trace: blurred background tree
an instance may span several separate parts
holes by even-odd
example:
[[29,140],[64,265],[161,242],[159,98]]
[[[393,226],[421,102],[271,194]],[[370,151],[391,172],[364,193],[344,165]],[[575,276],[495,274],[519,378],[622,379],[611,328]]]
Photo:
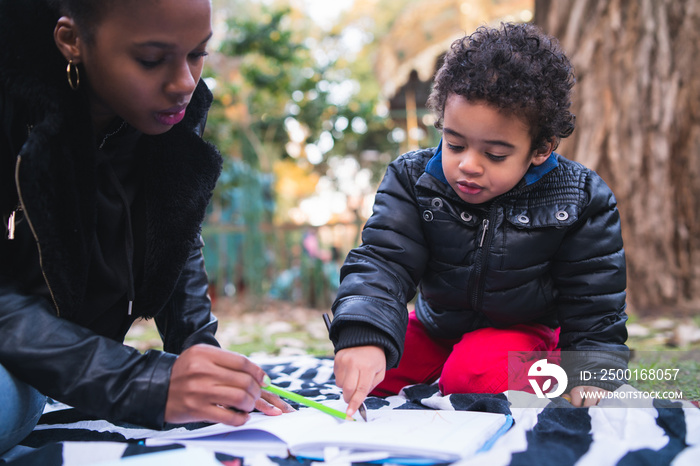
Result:
[[559,150],[564,154],[598,171],[615,192],[621,214],[628,269],[628,296],[634,311],[647,314],[668,311],[683,315],[698,314],[700,308],[700,77],[695,59],[700,55],[700,0],[661,1],[585,0],[535,0],[535,23],[560,39],[575,65],[577,78],[573,110],[577,117],[577,127],[571,138],[565,140]]
[[[335,31],[325,30],[288,2],[259,3],[230,0],[215,2],[216,51],[210,58],[205,78],[215,96],[205,135],[225,154],[225,163],[204,231],[206,256],[215,294],[261,296],[270,291],[286,270],[295,269],[303,287],[310,281],[328,282],[319,293],[326,299],[306,295],[302,299],[327,306],[336,276],[328,276],[314,261],[330,262],[343,242],[347,251],[357,239],[358,227],[364,220],[369,197],[383,169],[397,152],[397,144],[388,137],[392,125],[381,105],[368,62],[355,57],[362,44],[352,44],[342,28]],[[330,221],[353,224],[353,233],[347,238],[324,237],[326,250],[322,257],[304,248],[303,243],[311,228],[315,231]]]

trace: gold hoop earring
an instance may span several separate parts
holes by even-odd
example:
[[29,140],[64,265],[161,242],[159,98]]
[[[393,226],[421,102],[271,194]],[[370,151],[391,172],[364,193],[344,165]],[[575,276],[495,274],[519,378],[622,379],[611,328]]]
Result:
[[[69,60],[66,70],[68,83],[70,87],[73,91],[78,91],[80,84],[80,76],[78,66],[73,64],[72,60]],[[72,78],[75,76],[75,79]]]

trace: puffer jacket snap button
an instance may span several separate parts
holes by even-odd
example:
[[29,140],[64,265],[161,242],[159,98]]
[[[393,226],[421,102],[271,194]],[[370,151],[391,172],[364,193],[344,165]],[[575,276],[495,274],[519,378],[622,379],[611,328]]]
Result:
[[524,214],[520,214],[517,218],[517,219],[520,223],[525,224],[529,223],[530,220],[528,216]]
[[433,220],[433,213],[429,210],[425,210],[423,213],[423,218],[424,220],[429,222]]
[[433,198],[431,204],[432,206],[437,208],[441,208],[443,205],[443,200],[439,198]]
[[564,221],[568,219],[569,218],[569,214],[565,211],[561,210],[563,211],[560,211],[556,212],[555,217],[560,221]]
[[461,219],[466,222],[468,222],[472,220],[473,216],[470,214],[466,212],[462,212],[460,215]]

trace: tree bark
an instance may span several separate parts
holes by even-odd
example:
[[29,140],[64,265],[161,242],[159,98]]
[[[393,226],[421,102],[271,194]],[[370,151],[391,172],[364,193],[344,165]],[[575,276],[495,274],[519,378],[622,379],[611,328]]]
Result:
[[632,312],[650,313],[669,309],[697,313],[700,308],[700,168],[700,0],[536,0],[534,21],[548,33],[557,37],[574,64],[577,78],[572,109],[577,116],[577,127],[573,135],[560,145],[559,152],[597,171],[615,192],[622,220],[623,236],[627,256],[628,300]]

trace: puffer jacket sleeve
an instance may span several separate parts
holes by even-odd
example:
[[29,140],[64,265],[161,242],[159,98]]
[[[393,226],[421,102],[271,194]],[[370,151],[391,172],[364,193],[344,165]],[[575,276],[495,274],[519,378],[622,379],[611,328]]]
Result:
[[204,244],[200,235],[196,240],[189,258],[179,278],[174,292],[167,304],[155,318],[166,352],[177,354],[194,345],[199,343],[220,346],[214,336],[217,329],[217,319],[211,314],[211,301],[208,294],[208,278],[205,268],[202,250]]
[[[621,231],[620,218],[614,195],[601,178],[593,172],[588,172],[584,190],[590,195],[576,223],[568,233],[560,248],[552,265],[552,274],[559,292],[558,303],[558,318],[561,326],[560,345],[562,352],[562,363],[569,376],[569,386],[590,385],[612,390],[621,385],[624,381],[600,380],[601,370],[626,369],[630,351],[625,344],[627,337],[626,324],[626,266]],[[581,373],[583,371],[597,371],[599,380],[581,380]]]
[[0,274],[0,363],[19,379],[33,386],[44,394],[73,406],[79,406],[83,412],[112,421],[125,421],[151,428],[162,428],[170,374],[176,356],[153,350],[142,353],[113,340],[98,335],[80,326],[55,316],[52,305],[42,297],[23,293],[19,285],[9,277]]
[[336,352],[344,348],[368,345],[383,346],[387,357],[387,368],[395,367],[402,354],[408,318],[406,305],[414,296],[427,261],[428,253],[423,235],[418,208],[415,198],[412,177],[419,168],[413,158],[403,156],[390,164],[376,195],[372,214],[363,229],[361,245],[349,253],[341,270],[340,286],[333,308],[334,318],[330,333]]

